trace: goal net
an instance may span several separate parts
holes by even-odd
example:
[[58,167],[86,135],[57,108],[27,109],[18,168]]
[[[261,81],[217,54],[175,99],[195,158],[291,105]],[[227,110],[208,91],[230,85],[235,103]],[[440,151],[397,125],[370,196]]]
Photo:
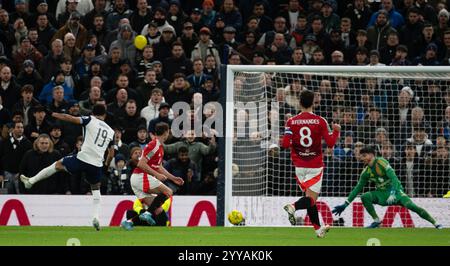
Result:
[[[322,116],[330,123],[335,122],[342,126],[341,136],[334,149],[323,148],[325,167],[321,193],[317,204],[322,222],[337,226],[366,226],[372,222],[358,197],[339,218],[331,213],[333,207],[344,202],[347,196],[357,183],[364,166],[358,159],[360,148],[365,145],[374,145],[380,155],[388,160],[399,178],[406,194],[418,205],[424,208],[442,224],[450,227],[450,199],[443,197],[450,189],[450,165],[449,152],[450,130],[450,70],[444,67],[398,67],[305,66],[228,66],[226,71],[227,97],[225,176],[225,215],[235,208],[244,214],[246,226],[290,226],[287,215],[282,208],[285,204],[294,202],[304,194],[296,183],[295,170],[290,158],[290,150],[280,148],[279,144],[284,132],[285,120],[299,112],[299,93],[304,89],[315,91],[314,112]],[[375,207],[384,226],[427,227],[431,225],[414,213],[399,206]],[[298,225],[311,225],[305,211],[296,211]],[[362,193],[374,188],[367,184]]]

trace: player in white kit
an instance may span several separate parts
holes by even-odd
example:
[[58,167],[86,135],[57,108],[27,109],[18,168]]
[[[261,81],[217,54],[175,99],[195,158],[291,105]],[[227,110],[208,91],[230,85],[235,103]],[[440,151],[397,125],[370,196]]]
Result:
[[114,155],[114,131],[103,121],[106,117],[106,109],[104,105],[97,104],[93,107],[92,116],[77,117],[66,114],[56,113],[50,113],[51,116],[57,119],[81,125],[83,126],[83,135],[84,139],[81,147],[81,151],[74,155],[70,155],[63,158],[49,166],[43,169],[33,177],[29,178],[23,175],[19,176],[27,189],[31,188],[34,184],[49,177],[59,171],[65,171],[73,174],[83,172],[86,174],[86,178],[90,185],[93,197],[93,218],[92,223],[96,230],[100,230],[99,214],[100,204],[100,188],[105,150],[109,150],[105,165],[109,165]]

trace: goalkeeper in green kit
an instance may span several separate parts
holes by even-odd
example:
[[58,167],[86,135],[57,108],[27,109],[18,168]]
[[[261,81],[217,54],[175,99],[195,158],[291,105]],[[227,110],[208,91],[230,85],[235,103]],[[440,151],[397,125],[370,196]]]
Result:
[[393,169],[391,167],[386,159],[376,156],[375,149],[371,147],[365,147],[360,150],[360,158],[366,166],[361,175],[358,183],[354,189],[351,192],[344,204],[336,206],[332,212],[337,215],[340,215],[345,209],[356,197],[362,190],[368,181],[375,182],[376,190],[365,193],[361,195],[361,200],[366,210],[374,220],[374,222],[366,228],[380,228],[381,222],[376,212],[373,204],[377,204],[382,206],[395,205],[401,205],[416,213],[422,218],[430,222],[438,229],[442,229],[442,225],[438,224],[430,215],[427,211],[413,203],[409,197],[403,192],[403,188]]

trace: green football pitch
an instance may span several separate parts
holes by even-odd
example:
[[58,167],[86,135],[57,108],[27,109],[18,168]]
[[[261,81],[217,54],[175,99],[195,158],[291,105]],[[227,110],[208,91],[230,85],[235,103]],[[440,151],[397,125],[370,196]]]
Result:
[[364,246],[379,241],[380,246],[450,246],[450,229],[439,230],[432,228],[385,228],[375,229],[353,228],[331,228],[325,239],[316,238],[312,228],[295,227],[136,227],[131,231],[126,231],[119,227],[103,227],[100,232],[90,227],[51,227],[29,226],[22,227],[16,226],[0,226],[0,246],[24,245],[29,246],[63,246],[78,243],[82,246],[203,246]]

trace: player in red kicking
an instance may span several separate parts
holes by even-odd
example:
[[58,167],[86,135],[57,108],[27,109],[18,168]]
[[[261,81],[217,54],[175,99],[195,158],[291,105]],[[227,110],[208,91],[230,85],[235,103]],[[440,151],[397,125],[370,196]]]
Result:
[[306,209],[318,237],[323,238],[329,229],[329,225],[321,226],[319,219],[316,201],[321,190],[323,170],[324,166],[322,155],[322,137],[330,148],[334,146],[340,134],[340,124],[332,124],[333,131],[331,133],[327,122],[324,118],[313,113],[314,92],[307,90],[303,90],[300,95],[301,112],[297,116],[292,117],[286,122],[285,133],[281,144],[283,148],[291,148],[291,158],[295,167],[296,176],[296,180],[301,189],[305,192],[305,196],[294,203],[285,205],[283,210],[287,211],[289,220],[292,225],[296,225],[296,220],[294,214],[296,210]]

